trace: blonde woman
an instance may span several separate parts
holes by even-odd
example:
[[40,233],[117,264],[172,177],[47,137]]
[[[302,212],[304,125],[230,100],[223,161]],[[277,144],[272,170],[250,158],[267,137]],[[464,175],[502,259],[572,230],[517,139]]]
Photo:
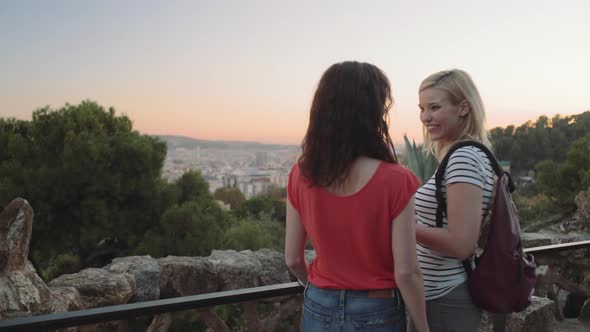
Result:
[[[478,331],[482,311],[472,301],[466,284],[467,276],[462,261],[472,258],[482,222],[491,200],[493,187],[493,171],[490,161],[482,150],[473,146],[466,146],[458,149],[451,155],[444,173],[442,188],[447,204],[447,208],[442,227],[436,226],[436,212],[438,204],[435,195],[436,188],[434,176],[416,192],[415,197],[417,251],[425,283],[425,293],[428,323],[431,330],[439,332],[450,331]],[[490,147],[485,126],[485,111],[480,95],[472,79],[465,71],[454,69],[433,74],[423,81],[419,90],[420,119],[423,125],[424,141],[429,150],[440,160],[445,157],[446,153],[454,143],[464,140],[474,140]],[[416,330],[410,323],[410,331]]]

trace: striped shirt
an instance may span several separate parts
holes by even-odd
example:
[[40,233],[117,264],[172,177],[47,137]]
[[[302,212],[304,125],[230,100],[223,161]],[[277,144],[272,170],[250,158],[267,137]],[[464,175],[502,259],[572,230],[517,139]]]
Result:
[[[446,201],[446,185],[453,183],[467,183],[475,185],[482,189],[482,218],[477,221],[481,222],[485,216],[492,196],[494,180],[494,172],[489,160],[483,151],[473,146],[465,146],[455,151],[449,159],[442,182],[443,195]],[[447,256],[417,242],[417,255],[424,277],[426,301],[444,296],[467,279],[462,262],[455,258]],[[418,190],[415,196],[416,214],[418,218],[418,223],[431,227],[436,227],[436,211],[438,206],[435,194],[436,190],[435,181],[435,174],[431,179]],[[448,227],[447,218],[443,217],[443,229]]]

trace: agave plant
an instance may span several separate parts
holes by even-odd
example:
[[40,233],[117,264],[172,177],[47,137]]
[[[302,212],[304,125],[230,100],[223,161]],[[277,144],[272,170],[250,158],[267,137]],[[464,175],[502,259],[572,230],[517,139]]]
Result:
[[403,136],[405,143],[406,156],[405,161],[406,165],[420,180],[423,184],[431,178],[435,171],[437,167],[438,163],[436,159],[433,154],[429,153],[424,149],[422,145],[417,146],[414,139],[411,144],[408,138],[405,134]]

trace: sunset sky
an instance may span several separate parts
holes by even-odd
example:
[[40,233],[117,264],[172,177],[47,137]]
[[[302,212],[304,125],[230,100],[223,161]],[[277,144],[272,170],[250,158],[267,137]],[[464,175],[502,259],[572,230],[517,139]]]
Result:
[[391,135],[399,143],[403,131],[420,141],[421,125],[418,119],[417,89],[422,79],[436,71],[458,67],[469,72],[478,86],[487,109],[489,127],[519,124],[542,115],[577,114],[590,109],[590,1],[281,1],[236,0],[152,1],[46,1],[0,0],[0,116],[30,119],[33,109],[47,105],[55,108],[89,99],[131,117],[135,129],[146,134],[173,134],[205,139],[254,141],[270,143],[299,143],[305,131],[309,106],[314,89],[323,71],[333,63],[345,60],[368,61],[383,69],[390,78],[396,103],[391,114]]

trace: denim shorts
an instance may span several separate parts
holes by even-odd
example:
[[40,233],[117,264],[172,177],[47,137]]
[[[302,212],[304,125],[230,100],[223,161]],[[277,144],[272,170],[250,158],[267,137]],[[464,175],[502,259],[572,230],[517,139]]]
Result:
[[395,289],[396,296],[392,298],[369,298],[366,291],[325,289],[317,287],[309,283],[304,292],[304,300],[302,314],[301,330],[305,332],[316,331],[372,331],[376,332],[383,331],[406,332],[406,325],[405,306],[399,291]]

